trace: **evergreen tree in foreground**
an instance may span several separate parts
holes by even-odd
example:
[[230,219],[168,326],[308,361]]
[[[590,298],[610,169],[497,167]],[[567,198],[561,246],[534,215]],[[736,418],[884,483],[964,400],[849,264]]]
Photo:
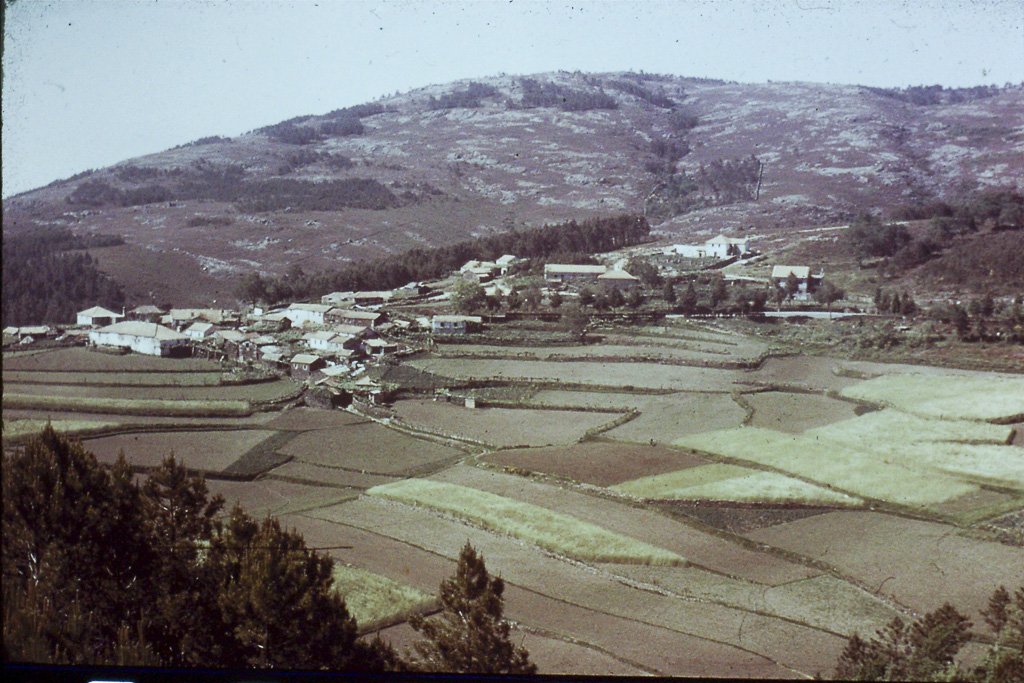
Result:
[[418,615],[410,619],[410,625],[427,639],[414,645],[418,659],[412,665],[421,671],[478,674],[510,674],[531,675],[536,673],[536,666],[529,661],[529,655],[524,648],[515,646],[510,639],[511,626],[503,617],[503,596],[504,584],[501,578],[492,578],[487,571],[484,560],[467,541],[461,552],[454,576],[441,582],[442,615],[428,620]]
[[81,444],[59,436],[49,425],[25,447],[2,457],[3,661],[54,664],[95,665],[151,665],[323,669],[335,671],[395,670],[403,666],[393,651],[379,641],[366,644],[356,639],[356,625],[331,583],[332,561],[307,548],[299,533],[282,529],[276,520],[257,521],[236,507],[226,519],[216,518],[224,500],[209,496],[204,479],[191,476],[170,457],[140,486],[122,455],[112,468],[103,466]]

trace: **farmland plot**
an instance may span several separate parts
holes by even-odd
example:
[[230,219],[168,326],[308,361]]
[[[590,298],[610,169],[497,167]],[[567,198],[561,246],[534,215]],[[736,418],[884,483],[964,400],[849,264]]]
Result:
[[1024,378],[1011,376],[995,377],[975,376],[967,377],[909,374],[882,376],[842,390],[843,396],[894,407],[907,412],[925,417],[1002,422],[1017,422],[1024,418]]
[[814,394],[769,391],[742,395],[742,401],[749,405],[753,411],[749,425],[791,433],[800,433],[808,429],[855,417],[855,404]]
[[222,372],[71,372],[49,371],[45,372],[5,371],[3,373],[3,383],[33,383],[63,385],[73,385],[160,386],[187,387],[196,386],[215,386],[221,384]]
[[248,429],[229,431],[175,432],[158,432],[101,437],[87,440],[84,445],[103,462],[113,462],[122,450],[130,464],[142,467],[156,467],[168,456],[173,453],[177,462],[189,468],[210,472],[221,472],[247,452],[272,436],[274,432],[267,430]]
[[572,443],[583,437],[588,431],[609,423],[618,417],[615,413],[495,408],[471,409],[452,403],[429,400],[403,400],[395,403],[394,410],[398,417],[412,426],[436,433],[471,439],[498,447],[537,446]]
[[860,505],[859,499],[774,472],[769,472],[724,464],[710,464],[669,473],[640,478],[613,486],[612,490],[646,499],[706,500],[787,504],[810,504],[836,506]]
[[813,575],[818,571],[762,553],[752,551],[712,535],[697,530],[681,522],[655,511],[631,506],[622,502],[528,480],[512,475],[487,471],[467,466],[455,466],[432,476],[437,480],[471,487],[556,511],[570,511],[574,517],[618,533],[670,551],[717,572],[738,576],[766,584],[778,584]]
[[361,632],[375,629],[385,623],[406,619],[411,615],[437,606],[440,601],[433,595],[382,576],[347,564],[335,563],[332,574],[334,580],[333,589],[344,598],[350,615],[355,618]]
[[408,436],[374,423],[358,423],[341,427],[308,431],[300,434],[279,450],[281,454],[294,457],[296,461],[327,468],[331,467],[373,474],[395,475],[438,464],[461,455],[459,450]]
[[688,434],[739,426],[747,413],[728,395],[723,393],[698,393],[694,391],[657,395],[555,390],[541,390],[529,400],[535,405],[550,405],[610,408],[630,408],[641,411],[636,418],[603,434],[607,437],[623,441],[648,444],[651,440],[660,443],[667,443]]
[[669,366],[652,363],[618,363],[606,364],[575,361],[560,362],[519,360],[431,359],[411,360],[409,364],[422,370],[445,377],[468,379],[539,381],[555,384],[577,384],[607,387],[623,387],[675,391],[698,389],[705,392],[728,392],[734,388],[734,382],[744,377],[743,371],[683,366]]
[[656,446],[603,441],[589,441],[570,445],[542,448],[521,448],[495,451],[480,457],[486,462],[501,466],[516,468],[557,476],[577,482],[601,486],[608,486],[649,473],[661,473],[704,464],[704,460],[679,450]]
[[802,554],[823,561],[921,613],[934,610],[947,601],[971,616],[976,624],[983,624],[978,615],[995,589],[1002,584],[1009,588],[1021,585],[1020,567],[1024,566],[1024,548],[970,538],[954,526],[863,511],[838,511],[751,532],[745,535],[754,540]]
[[552,510],[468,487],[425,480],[405,480],[369,489],[368,494],[415,505],[421,505],[462,518],[479,525],[520,539],[551,551],[585,561],[594,561],[672,565],[685,563],[685,558],[628,537],[612,533],[598,526]]
[[309,514],[368,529],[453,559],[466,539],[485,556],[490,570],[506,579],[506,616],[528,627],[597,646],[624,659],[663,674],[686,675],[782,675],[796,671],[810,675],[816,670],[830,670],[842,646],[841,639],[818,630],[732,608],[641,590],[612,575],[560,560],[521,542],[437,516],[427,510],[365,498]]
[[[312,485],[265,478],[252,481],[237,481],[207,478],[206,482],[211,495],[222,494],[226,502],[225,511],[229,511],[236,502],[249,513],[259,516],[268,515],[277,517],[292,514],[299,511],[333,505],[355,498],[359,494],[353,490]],[[314,545],[313,541],[306,539],[310,545]],[[333,545],[328,542],[322,545]]]
[[144,386],[126,385],[116,386],[48,384],[36,383],[5,385],[5,393],[76,398],[89,398],[133,400],[194,401],[223,401],[228,400],[254,402],[276,401],[295,395],[301,387],[290,379],[279,379],[273,381],[244,385],[190,386]]
[[86,348],[76,347],[58,349],[41,353],[13,358],[3,358],[3,370],[81,372],[168,372],[181,373],[211,371],[218,371],[222,368],[216,361],[197,358],[166,358],[135,354],[117,355],[105,353]]

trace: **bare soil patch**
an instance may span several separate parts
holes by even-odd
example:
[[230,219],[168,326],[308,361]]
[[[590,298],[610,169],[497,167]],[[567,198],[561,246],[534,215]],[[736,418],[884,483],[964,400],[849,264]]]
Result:
[[1002,584],[1010,588],[1020,585],[1020,567],[1024,566],[1024,548],[970,538],[955,527],[871,512],[838,511],[747,533],[748,538],[822,560],[859,579],[883,595],[888,595],[919,612],[932,611],[948,601],[972,617],[976,625],[982,623],[979,614],[994,590]]
[[268,430],[246,429],[231,431],[174,432],[160,432],[118,435],[85,440],[83,444],[103,462],[114,462],[122,450],[130,464],[143,467],[157,467],[168,456],[173,453],[177,462],[187,467],[208,472],[221,472],[247,452],[276,433]]
[[744,395],[742,400],[751,406],[753,414],[749,424],[753,426],[767,428],[790,433],[801,433],[805,430],[856,417],[855,404],[826,397],[821,395],[770,391]]
[[855,384],[860,380],[835,374],[842,366],[841,361],[831,358],[814,356],[770,357],[759,370],[750,372],[744,380],[749,382],[772,385],[784,385],[811,391],[837,391],[847,386]]
[[3,358],[3,370],[36,371],[94,372],[174,372],[217,371],[221,369],[220,363],[208,359],[192,358],[164,358],[137,354],[115,355],[80,347],[73,347],[13,358]]
[[678,470],[707,463],[697,456],[662,446],[600,441],[591,441],[559,447],[537,448],[524,448],[496,451],[483,456],[483,460],[493,464],[563,477],[573,481],[601,486],[609,486],[643,476]]
[[759,506],[709,502],[677,501],[661,501],[658,505],[672,512],[692,517],[709,526],[732,533],[742,534],[746,532],[769,527],[830,512],[833,508]]
[[494,408],[472,409],[452,403],[429,400],[415,399],[395,402],[394,409],[399,418],[411,425],[436,433],[463,437],[500,447],[525,446],[539,446],[571,443],[580,439],[590,430],[612,422],[618,415],[601,412],[567,411]]
[[279,451],[283,454],[292,456],[298,461],[328,467],[337,467],[377,474],[401,474],[427,466],[439,463],[462,454],[459,450],[409,436],[373,423],[359,423],[346,426],[307,432],[299,435]]
[[323,410],[304,407],[295,407],[282,412],[266,423],[267,427],[278,430],[303,431],[334,428],[369,422],[366,418],[339,410]]
[[[359,494],[349,490],[264,478],[254,481],[243,482],[208,478],[206,482],[211,495],[219,494],[224,496],[226,504],[224,510],[229,512],[236,502],[248,512],[257,516],[269,515],[274,516],[297,510],[334,505]],[[312,541],[307,536],[307,543],[313,545]]]
[[373,474],[358,470],[326,466],[292,460],[273,469],[269,476],[282,479],[293,480],[314,484],[350,487],[354,489],[364,489],[392,482],[402,477],[398,475]]

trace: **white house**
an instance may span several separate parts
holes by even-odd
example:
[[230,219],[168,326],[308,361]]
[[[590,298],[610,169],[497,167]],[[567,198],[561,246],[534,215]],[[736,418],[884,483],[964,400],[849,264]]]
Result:
[[379,312],[337,308],[333,308],[325,314],[324,318],[326,323],[333,323],[374,327],[382,320],[383,314]]
[[780,287],[786,287],[791,275],[797,280],[799,290],[793,295],[793,299],[806,299],[810,293],[814,293],[818,283],[825,277],[823,272],[812,274],[809,266],[795,266],[777,265],[772,268],[771,278],[774,285]]
[[82,326],[105,326],[114,324],[120,319],[126,317],[122,314],[119,314],[99,306],[95,306],[77,313],[77,325]]
[[431,320],[433,334],[451,334],[460,335],[473,331],[482,324],[482,317],[478,316],[448,315],[435,315]]
[[749,242],[749,238],[730,238],[720,234],[718,236],[706,241],[705,246],[708,255],[723,259],[733,256],[738,256],[746,254],[750,251]]
[[219,328],[208,322],[195,322],[183,331],[186,336],[195,341],[202,341],[211,337],[217,333]]
[[325,314],[333,307],[329,304],[292,303],[284,312],[284,316],[290,319],[293,326],[300,326],[306,322],[319,325],[325,324]]
[[157,356],[169,356],[177,349],[187,347],[189,341],[188,337],[169,328],[155,323],[136,321],[128,321],[114,324],[89,332],[89,340],[91,344],[99,346],[112,346],[128,348],[138,353]]

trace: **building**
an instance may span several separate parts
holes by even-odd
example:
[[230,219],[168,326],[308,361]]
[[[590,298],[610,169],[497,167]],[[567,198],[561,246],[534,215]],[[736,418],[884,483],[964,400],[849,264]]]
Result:
[[127,318],[130,320],[135,320],[149,322],[158,323],[164,314],[160,308],[152,305],[141,305],[127,312]]
[[90,326],[99,327],[112,325],[126,316],[108,310],[99,306],[94,307],[81,311],[77,313],[77,325],[82,326]]
[[675,244],[669,252],[688,258],[712,258],[725,259],[734,256],[741,256],[750,252],[749,238],[730,238],[722,235],[707,240],[703,245],[691,245]]
[[601,265],[546,264],[544,269],[545,279],[550,282],[560,282],[567,285],[591,284],[596,283],[598,278],[608,270],[607,266]]
[[733,256],[740,256],[744,255],[750,251],[749,242],[749,238],[730,238],[723,235],[720,235],[707,241],[705,245],[708,255],[723,259]]
[[98,346],[110,346],[128,348],[138,353],[157,356],[169,356],[187,352],[189,340],[186,336],[167,327],[154,323],[138,321],[125,321],[100,328],[89,333],[89,343]]
[[390,341],[379,339],[368,339],[363,342],[365,350],[368,355],[384,355],[390,353],[394,353],[398,351],[398,345]]
[[610,270],[598,276],[597,280],[598,284],[606,286],[614,287],[618,289],[627,289],[639,284],[639,279],[625,271],[621,270]]
[[433,334],[450,335],[462,335],[476,331],[482,326],[482,317],[478,316],[448,315],[437,315],[432,318],[431,325]]
[[288,318],[293,326],[300,326],[306,323],[321,325],[325,324],[325,315],[333,307],[329,304],[292,303],[282,314]]
[[501,275],[505,275],[512,266],[521,262],[524,260],[514,255],[507,254],[498,258],[495,262],[499,269]]
[[54,335],[55,330],[48,326],[44,325],[42,326],[34,326],[8,327],[3,329],[3,335],[16,337],[20,340],[31,337],[34,341]]
[[220,330],[216,326],[208,322],[202,322],[196,321],[182,332],[188,337],[194,341],[204,341],[214,336]]
[[359,326],[367,326],[371,328],[375,328],[379,322],[383,321],[384,316],[381,312],[362,311],[350,309],[332,308],[324,316],[325,322],[329,324],[341,324]]
[[358,336],[343,334],[333,331],[321,331],[304,335],[304,339],[310,347],[331,354],[348,356],[362,349],[363,342]]
[[297,354],[290,360],[291,372],[291,376],[296,379],[306,380],[315,372],[325,367],[327,362],[318,356],[311,354]]
[[321,303],[336,306],[353,303],[354,292],[332,292],[321,297]]
[[377,305],[386,303],[392,299],[394,295],[392,291],[366,291],[364,292],[353,292],[351,298],[353,304],[356,305],[366,306]]
[[805,299],[816,290],[817,286],[824,277],[824,273],[811,274],[809,266],[793,266],[775,265],[771,274],[772,283],[778,287],[786,288],[791,276],[796,279],[798,289],[793,295],[793,299]]

